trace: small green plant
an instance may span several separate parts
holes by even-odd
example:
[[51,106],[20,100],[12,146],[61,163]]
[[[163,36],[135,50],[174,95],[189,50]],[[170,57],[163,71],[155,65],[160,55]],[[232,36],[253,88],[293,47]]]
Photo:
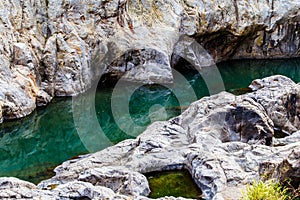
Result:
[[256,180],[252,185],[248,185],[246,189],[243,193],[242,196],[242,200],[290,200],[294,199],[290,196],[289,196],[287,188],[283,187],[278,183],[272,180],[270,180],[265,182],[261,181],[256,182]]

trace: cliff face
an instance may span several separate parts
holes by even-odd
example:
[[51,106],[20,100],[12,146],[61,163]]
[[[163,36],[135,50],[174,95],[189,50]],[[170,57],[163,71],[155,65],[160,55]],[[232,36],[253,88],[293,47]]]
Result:
[[109,78],[118,78],[122,76],[129,80],[150,83],[172,82],[171,64],[171,55],[177,47],[176,43],[181,35],[188,35],[193,37],[211,53],[216,62],[233,58],[263,58],[296,57],[300,55],[300,2],[283,0],[238,1],[234,0],[218,1],[191,0],[183,1],[172,0],[156,1],[118,0],[98,1],[86,0],[82,1],[72,0],[33,0],[29,1],[9,0],[2,0],[0,4],[0,96],[0,120],[22,117],[28,115],[38,106],[45,105],[55,96],[72,96],[87,90],[100,74],[107,73]]

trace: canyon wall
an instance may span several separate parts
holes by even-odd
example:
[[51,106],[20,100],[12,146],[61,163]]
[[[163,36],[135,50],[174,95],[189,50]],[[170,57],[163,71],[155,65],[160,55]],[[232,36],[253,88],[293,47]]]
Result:
[[172,54],[179,48],[176,44],[182,35],[188,35],[195,39],[210,53],[216,62],[230,59],[253,58],[282,58],[299,57],[300,53],[300,2],[283,0],[218,0],[214,1],[196,0],[164,0],[160,1],[152,0],[141,1],[135,0],[108,0],[104,1],[86,0],[32,0],[28,1],[14,0],[2,0],[0,6],[0,122],[4,119],[10,119],[23,117],[29,114],[38,106],[43,106],[50,102],[54,96],[71,96],[84,92],[99,79],[101,74],[106,74],[108,79],[117,79],[121,77],[131,81],[139,81],[145,83],[171,83],[173,79],[171,68],[179,59]]

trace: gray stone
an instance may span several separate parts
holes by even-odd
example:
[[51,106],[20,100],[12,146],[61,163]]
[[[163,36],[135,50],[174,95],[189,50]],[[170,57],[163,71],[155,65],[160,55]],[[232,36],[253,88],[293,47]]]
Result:
[[143,196],[147,196],[150,192],[148,182],[145,176],[139,173],[120,167],[103,167],[99,168],[96,168],[85,171],[85,173],[79,176],[79,180],[82,181],[91,183],[94,185],[104,186],[113,190],[114,192],[126,195],[138,196],[142,195]]
[[202,65],[234,58],[287,58],[299,56],[299,36],[297,32],[299,24],[299,2],[283,0],[277,1],[263,1],[243,0],[238,2],[229,0],[223,1],[200,1],[196,0],[182,1],[174,1],[168,0],[159,2],[141,1],[119,1],[115,0],[101,1],[53,1],[39,0],[32,2],[14,0],[12,1],[5,0],[0,3],[1,14],[0,37],[1,66],[0,82],[2,86],[0,98],[4,102],[3,113],[4,119],[18,118],[28,115],[37,106],[46,104],[49,98],[40,101],[40,96],[36,91],[43,91],[52,96],[73,96],[87,90],[105,72],[110,79],[122,77],[126,80],[147,83],[172,83],[173,79],[171,65],[175,65],[179,58],[177,54],[171,62],[172,55],[182,52],[182,45],[177,43],[183,35],[193,36],[204,48],[197,58]]
[[2,108],[3,104],[0,100],[0,123],[4,122],[3,121],[3,119]]
[[99,186],[93,186],[91,183],[78,181],[75,181],[60,185],[59,185],[52,190],[56,193],[57,193],[57,197],[56,199],[77,199],[81,198],[94,199],[102,200],[100,199],[112,199],[112,198],[117,195],[111,190],[107,188]]
[[7,200],[14,199],[32,199],[36,200],[41,199],[53,199],[56,195],[52,192],[46,191],[42,191],[38,190],[36,186],[34,184],[24,181],[20,180],[16,178],[12,178],[2,177],[4,178],[0,178],[0,198],[3,199]]
[[36,100],[37,102],[36,101],[37,106],[41,107],[42,106],[46,106],[51,101],[53,97],[49,95],[49,94],[42,90],[39,90],[37,94]]
[[[241,141],[251,143],[256,143],[258,142],[270,145],[273,137],[273,123],[266,114],[264,108],[250,98],[238,97],[226,92],[221,92],[219,94],[204,98],[192,104],[180,117],[181,120],[180,125],[186,129],[190,140],[197,143],[204,140],[208,142],[209,141],[217,142],[216,138],[220,139],[218,142]],[[207,147],[215,144],[206,143]],[[212,140],[208,138],[215,138]]]
[[287,136],[283,138],[274,138],[273,141],[273,145],[276,146],[283,146],[294,143],[300,141],[300,131],[298,131],[289,136]]
[[286,77],[279,75],[268,77],[263,79],[255,80],[251,83],[250,87],[255,92],[244,95],[253,99],[257,102],[262,105],[267,112],[267,114],[273,121],[276,128],[284,132],[289,135],[296,131],[300,129],[300,89],[299,85],[295,84],[292,80]]

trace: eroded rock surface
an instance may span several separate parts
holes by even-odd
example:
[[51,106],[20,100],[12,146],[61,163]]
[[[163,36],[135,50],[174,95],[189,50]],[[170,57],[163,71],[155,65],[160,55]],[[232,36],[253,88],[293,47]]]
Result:
[[[298,84],[296,84],[290,79],[286,77],[278,75],[269,77],[263,79],[255,80],[251,83],[250,87],[254,92],[247,95],[263,106],[266,111],[268,116],[272,119],[276,128],[284,132],[288,135],[290,135],[300,129],[300,88]],[[280,90],[277,89],[280,88]]]
[[[0,50],[1,54],[0,59],[1,68],[0,77],[0,100],[3,101],[2,114],[5,119],[19,118],[28,115],[38,106],[44,106],[55,96],[72,96],[87,90],[93,82],[99,80],[99,75],[105,73],[109,80],[123,78],[127,80],[148,83],[171,83],[173,79],[171,65],[171,55],[182,47],[176,45],[181,36],[188,35],[196,39],[212,56],[214,61],[220,61],[232,58],[262,58],[299,57],[299,14],[300,2],[283,0],[275,1],[230,0],[222,1],[204,1],[200,0],[178,1],[169,0],[163,1],[131,1],[123,0],[93,1],[39,0],[33,1],[5,0],[0,2]],[[204,56],[200,63],[210,63],[211,59]],[[176,64],[173,58],[172,64]]]

